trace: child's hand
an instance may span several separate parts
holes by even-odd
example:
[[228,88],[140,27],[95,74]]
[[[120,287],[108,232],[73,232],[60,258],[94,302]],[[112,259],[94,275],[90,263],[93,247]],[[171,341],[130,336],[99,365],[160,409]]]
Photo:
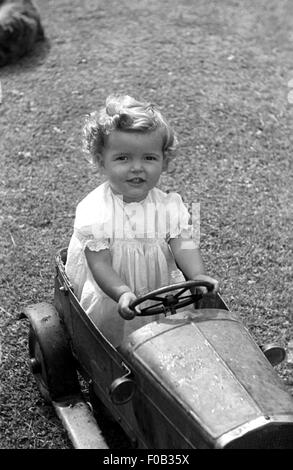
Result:
[[[201,281],[205,281],[211,283],[213,286],[213,292],[217,292],[219,288],[219,282],[211,277],[207,275],[201,274],[199,274],[192,278],[194,279],[191,280]],[[192,288],[192,290],[194,289],[199,290],[202,294],[206,294],[208,291],[206,287],[204,286],[198,286],[200,287]]]
[[133,292],[124,292],[120,297],[118,303],[118,311],[119,313],[124,319],[129,320],[133,319],[135,317],[137,313],[140,313],[140,310],[137,306],[134,312],[134,310],[130,309],[129,305],[137,299],[137,298]]

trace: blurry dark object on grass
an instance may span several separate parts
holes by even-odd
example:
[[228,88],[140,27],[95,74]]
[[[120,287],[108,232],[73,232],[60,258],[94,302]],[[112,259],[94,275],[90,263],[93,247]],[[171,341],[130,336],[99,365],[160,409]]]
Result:
[[20,58],[32,50],[36,42],[44,39],[45,37],[39,13],[37,9],[30,0],[0,0],[0,67],[10,63],[16,62]]

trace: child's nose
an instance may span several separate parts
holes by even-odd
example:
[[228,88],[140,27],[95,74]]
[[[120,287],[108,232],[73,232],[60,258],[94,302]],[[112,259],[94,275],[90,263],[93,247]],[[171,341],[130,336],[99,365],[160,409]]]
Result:
[[141,160],[133,160],[132,165],[132,171],[141,171],[142,169],[142,164]]

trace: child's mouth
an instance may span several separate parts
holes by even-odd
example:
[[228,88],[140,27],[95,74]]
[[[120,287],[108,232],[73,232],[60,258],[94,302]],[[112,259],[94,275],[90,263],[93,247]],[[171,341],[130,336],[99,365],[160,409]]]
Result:
[[139,185],[143,183],[144,183],[145,180],[141,178],[137,177],[133,178],[126,181],[130,184]]

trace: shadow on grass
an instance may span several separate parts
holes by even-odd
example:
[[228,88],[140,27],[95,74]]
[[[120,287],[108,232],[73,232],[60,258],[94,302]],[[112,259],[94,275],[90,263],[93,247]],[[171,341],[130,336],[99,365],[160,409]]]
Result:
[[0,68],[0,72],[2,76],[4,75],[17,74],[24,71],[30,71],[44,63],[46,58],[50,51],[51,47],[49,39],[45,38],[44,39],[36,42],[32,50],[24,56],[13,62],[5,65]]

